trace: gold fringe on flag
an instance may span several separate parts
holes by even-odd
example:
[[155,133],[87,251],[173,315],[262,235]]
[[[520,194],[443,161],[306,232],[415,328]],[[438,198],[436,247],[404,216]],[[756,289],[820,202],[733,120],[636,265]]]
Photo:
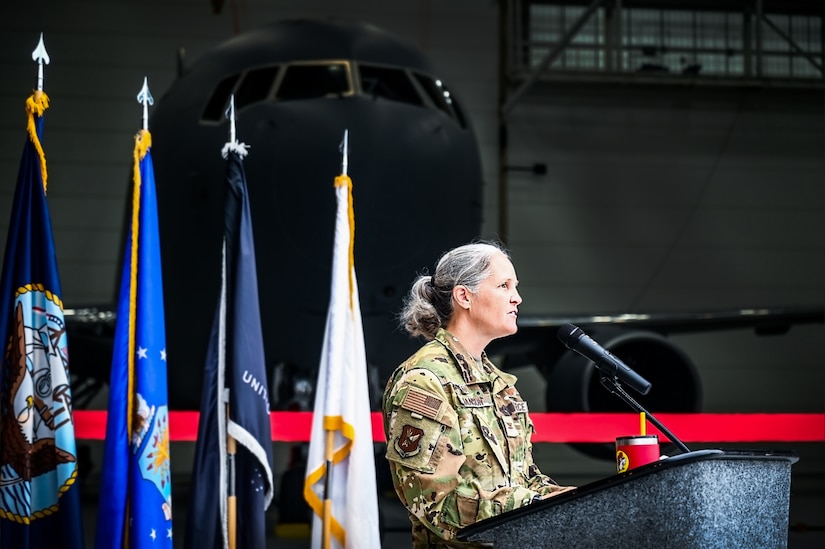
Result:
[[27,131],[30,139],[39,155],[40,159],[41,168],[44,191],[45,194],[47,188],[47,172],[45,154],[37,134],[34,117],[34,115],[41,117],[49,105],[49,99],[45,92],[41,90],[37,90],[26,100],[27,124]]
[[145,156],[151,144],[151,134],[147,129],[142,129],[135,135],[135,145],[133,155],[133,183],[132,212],[130,238],[130,273],[129,310],[130,314],[129,323],[130,328],[129,337],[127,396],[127,432],[130,438],[132,434],[132,420],[135,368],[135,333],[137,296],[137,272],[138,268],[140,199],[142,183],[140,169],[140,162]]

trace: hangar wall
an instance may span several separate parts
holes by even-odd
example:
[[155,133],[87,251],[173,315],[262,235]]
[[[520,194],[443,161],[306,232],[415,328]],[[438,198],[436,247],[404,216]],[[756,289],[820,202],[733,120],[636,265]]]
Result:
[[[539,314],[695,309],[821,304],[825,295],[825,188],[825,139],[822,90],[640,86],[554,82],[537,84],[515,107],[508,121],[507,162],[513,166],[547,163],[548,175],[509,174],[509,237],[525,297],[523,312]],[[25,123],[23,105],[37,78],[31,54],[41,31],[52,61],[45,69],[45,89],[53,101],[47,115],[46,147],[50,173],[49,197],[66,307],[111,303],[115,291],[120,237],[134,133],[140,126],[141,109],[134,99],[145,76],[157,101],[175,78],[181,50],[186,65],[219,42],[266,20],[304,16],[332,16],[365,20],[397,34],[427,52],[463,100],[478,134],[486,183],[484,236],[499,235],[498,7],[494,2],[424,0],[410,3],[246,0],[233,18],[232,2],[216,15],[207,0],[42,1],[35,13],[22,2],[4,6],[0,33],[0,247],[4,242]],[[789,336],[765,342],[746,332],[677,338],[697,360],[706,388],[707,411],[782,411],[821,412],[825,407],[825,361],[822,326],[796,328]],[[823,445],[803,445],[796,488],[804,494],[803,518],[825,499]],[[610,472],[566,448],[540,447],[537,454],[563,483],[583,481]],[[535,402],[544,400],[535,371],[519,372],[527,384],[536,379]]]

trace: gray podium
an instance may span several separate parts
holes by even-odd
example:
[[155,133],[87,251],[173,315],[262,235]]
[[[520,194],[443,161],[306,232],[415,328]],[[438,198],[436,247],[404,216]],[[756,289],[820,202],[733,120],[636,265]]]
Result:
[[674,549],[725,548],[768,549],[787,548],[790,497],[791,465],[799,459],[794,452],[741,451],[714,450],[695,451],[671,457],[580,487],[573,491],[464,527],[457,536],[461,541],[488,542],[491,547],[512,548]]

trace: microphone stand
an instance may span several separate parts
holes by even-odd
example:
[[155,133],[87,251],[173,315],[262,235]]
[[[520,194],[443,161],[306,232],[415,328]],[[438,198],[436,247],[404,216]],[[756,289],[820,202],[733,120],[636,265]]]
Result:
[[624,401],[637,412],[644,413],[651,423],[667,436],[670,441],[677,446],[682,453],[686,453],[690,452],[689,448],[682,442],[656,418],[623,389],[616,379],[608,376],[602,375],[600,379],[601,384],[610,392]]

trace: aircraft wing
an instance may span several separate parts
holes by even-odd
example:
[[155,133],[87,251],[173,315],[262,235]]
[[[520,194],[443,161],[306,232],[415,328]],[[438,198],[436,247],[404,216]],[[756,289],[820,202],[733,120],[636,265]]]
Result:
[[712,311],[594,314],[581,314],[519,317],[519,329],[532,332],[536,329],[557,328],[568,323],[582,327],[602,326],[607,325],[649,330],[664,335],[715,331],[729,329],[753,328],[757,333],[764,335],[785,333],[795,324],[825,323],[825,306],[796,306],[786,307],[747,308]]
[[691,357],[667,336],[739,329],[753,329],[758,336],[784,335],[795,325],[825,323],[825,306],[810,306],[748,308],[712,311],[520,316],[518,333],[491,343],[486,351],[500,367],[509,370],[531,365],[537,367],[547,382],[546,405],[553,411],[586,411],[603,412],[624,411],[626,407],[601,386],[600,378],[592,361],[568,349],[558,338],[558,330],[562,325],[573,324],[651,383],[654,388],[649,394],[639,396],[639,400],[646,408],[666,412],[694,412],[700,410],[702,395],[701,379]]

